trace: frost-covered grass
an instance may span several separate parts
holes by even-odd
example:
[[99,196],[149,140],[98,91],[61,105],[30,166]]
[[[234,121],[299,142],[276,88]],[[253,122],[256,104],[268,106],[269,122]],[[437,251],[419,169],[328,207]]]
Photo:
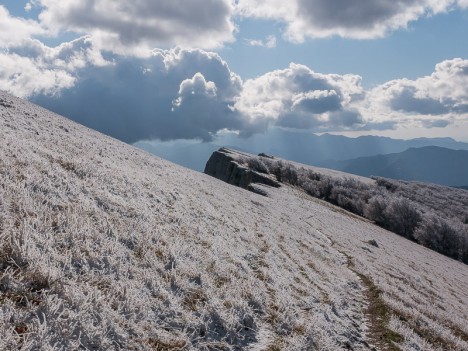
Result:
[[240,163],[256,171],[275,177],[277,181],[301,188],[310,195],[324,200],[353,213],[371,220],[378,225],[393,232],[447,256],[468,264],[468,191],[424,183],[398,181],[378,177],[371,179],[293,163],[269,157],[232,153],[233,157]]
[[[401,347],[410,350],[437,348],[427,336],[417,334],[422,330],[443,340],[443,349],[466,350],[468,290],[468,268],[311,197],[293,188],[266,189],[268,198],[230,186],[205,175],[182,168],[92,131],[4,93],[0,93],[0,348],[6,350],[259,350],[370,350],[372,345],[381,346],[370,332],[366,286],[356,272],[369,278],[382,291],[381,299],[392,308],[393,318],[388,326],[404,336]],[[369,239],[377,240],[379,248],[366,244]]]

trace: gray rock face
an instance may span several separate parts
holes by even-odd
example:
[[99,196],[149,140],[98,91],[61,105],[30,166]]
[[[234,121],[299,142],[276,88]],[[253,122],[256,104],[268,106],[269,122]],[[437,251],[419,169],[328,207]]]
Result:
[[251,157],[251,155],[245,154],[226,148],[222,148],[212,154],[205,167],[204,173],[214,177],[230,184],[244,188],[252,191],[253,187],[249,184],[256,183],[263,184],[277,188],[281,187],[280,183],[273,179],[268,175],[262,174],[252,170],[241,164],[242,157]]

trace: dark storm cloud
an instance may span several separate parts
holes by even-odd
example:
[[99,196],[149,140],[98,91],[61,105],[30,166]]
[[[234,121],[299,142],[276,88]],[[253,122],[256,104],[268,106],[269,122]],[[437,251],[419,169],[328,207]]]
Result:
[[225,62],[216,55],[199,50],[172,50],[168,51],[157,51],[154,56],[146,60],[116,57],[113,65],[88,67],[79,72],[79,78],[73,88],[63,90],[59,96],[37,95],[32,100],[85,125],[130,143],[145,139],[158,139],[162,140],[199,138],[205,140],[210,140],[213,134],[224,128],[235,129],[249,129],[249,124],[245,122],[242,116],[229,107],[233,103],[232,98],[240,91],[242,82],[239,77],[230,72]]

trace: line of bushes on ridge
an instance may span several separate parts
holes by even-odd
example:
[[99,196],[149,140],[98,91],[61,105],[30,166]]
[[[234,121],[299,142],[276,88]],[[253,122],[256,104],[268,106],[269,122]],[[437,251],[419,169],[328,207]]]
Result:
[[299,187],[312,196],[319,198],[372,221],[382,227],[440,253],[452,258],[468,264],[468,192],[460,189],[455,189],[429,184],[397,181],[374,176],[375,184],[371,185],[352,178],[344,178],[334,177],[301,167],[297,167],[284,161],[265,157],[253,157],[242,160],[246,165],[257,172],[274,175],[278,181]]

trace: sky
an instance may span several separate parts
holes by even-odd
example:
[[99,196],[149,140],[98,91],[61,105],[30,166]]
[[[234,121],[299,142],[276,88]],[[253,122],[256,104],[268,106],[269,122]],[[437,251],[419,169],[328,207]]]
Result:
[[239,138],[253,138],[257,135],[274,135],[278,129],[290,132],[332,133],[351,136],[380,135],[397,138],[448,137],[468,142],[468,0],[171,0],[30,0],[2,0],[0,4],[0,89],[28,99],[83,124],[129,143],[144,141],[172,142],[179,140],[214,142],[229,133]]

